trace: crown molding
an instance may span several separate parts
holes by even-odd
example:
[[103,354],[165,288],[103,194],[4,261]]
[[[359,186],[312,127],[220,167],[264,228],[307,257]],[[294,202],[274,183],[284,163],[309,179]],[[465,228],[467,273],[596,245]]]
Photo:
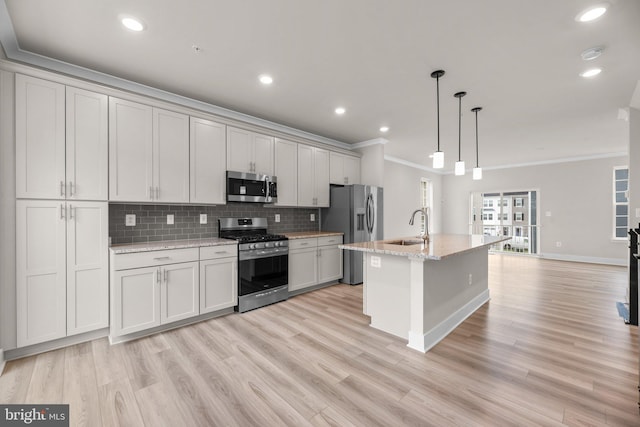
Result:
[[384,154],[384,160],[396,163],[416,169],[427,171],[431,173],[442,175],[447,174],[447,172],[439,171],[417,163],[412,162],[396,157]]
[[354,149],[358,149],[361,148],[381,144],[379,145],[384,145],[390,142],[386,139],[382,138],[376,138],[374,139],[368,140],[353,144],[350,146]]

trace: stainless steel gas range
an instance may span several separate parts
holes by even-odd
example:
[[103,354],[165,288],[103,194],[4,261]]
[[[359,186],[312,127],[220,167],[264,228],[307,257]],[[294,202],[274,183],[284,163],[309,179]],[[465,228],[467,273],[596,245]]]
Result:
[[238,240],[238,306],[235,307],[236,311],[243,312],[288,299],[288,240],[285,236],[267,233],[267,218],[219,218],[219,236],[223,238]]

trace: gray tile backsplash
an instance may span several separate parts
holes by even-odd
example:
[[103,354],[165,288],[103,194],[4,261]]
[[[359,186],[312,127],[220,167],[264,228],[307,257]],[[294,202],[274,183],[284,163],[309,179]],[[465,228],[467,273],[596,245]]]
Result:
[[[218,217],[266,217],[268,221],[268,232],[273,233],[304,231],[319,231],[319,209],[267,207],[246,203],[229,203],[223,206],[162,205],[130,204],[109,203],[109,234],[112,244],[131,243],[165,240],[173,240],[218,237]],[[125,226],[125,214],[136,214],[136,226]],[[174,214],[174,225],[167,225],[167,214]],[[207,214],[207,224],[199,224],[200,214]],[[280,214],[280,223],[275,222],[275,214]],[[315,214],[315,222],[310,221],[310,214]]]

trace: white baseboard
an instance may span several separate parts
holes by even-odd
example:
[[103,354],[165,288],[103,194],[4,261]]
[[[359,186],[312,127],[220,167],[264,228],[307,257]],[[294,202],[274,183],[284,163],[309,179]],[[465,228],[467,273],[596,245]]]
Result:
[[557,260],[564,261],[577,262],[588,263],[601,264],[621,266],[627,266],[628,262],[626,258],[622,259],[616,258],[610,258],[594,257],[574,255],[551,253],[545,253],[540,255],[540,258]]
[[408,347],[425,353],[433,347],[443,339],[472,314],[483,305],[490,300],[490,294],[488,288],[474,298],[458,310],[453,313],[447,318],[427,332],[423,335],[416,334],[409,331],[409,340]]

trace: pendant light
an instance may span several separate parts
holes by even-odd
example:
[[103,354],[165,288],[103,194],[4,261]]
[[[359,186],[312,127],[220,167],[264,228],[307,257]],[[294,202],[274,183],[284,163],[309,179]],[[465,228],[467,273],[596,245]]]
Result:
[[465,174],[465,162],[461,160],[461,100],[466,94],[466,92],[462,91],[454,94],[454,97],[458,98],[459,102],[459,158],[455,165],[455,175],[461,176]]
[[433,155],[433,169],[442,169],[444,166],[444,153],[440,149],[440,125],[439,102],[439,78],[445,74],[445,70],[437,70],[431,73],[431,77],[436,79],[437,91],[437,151]]
[[482,168],[479,167],[479,160],[478,137],[478,112],[482,110],[482,107],[475,107],[470,110],[475,113],[476,140],[476,166],[473,170],[473,180],[482,180]]

